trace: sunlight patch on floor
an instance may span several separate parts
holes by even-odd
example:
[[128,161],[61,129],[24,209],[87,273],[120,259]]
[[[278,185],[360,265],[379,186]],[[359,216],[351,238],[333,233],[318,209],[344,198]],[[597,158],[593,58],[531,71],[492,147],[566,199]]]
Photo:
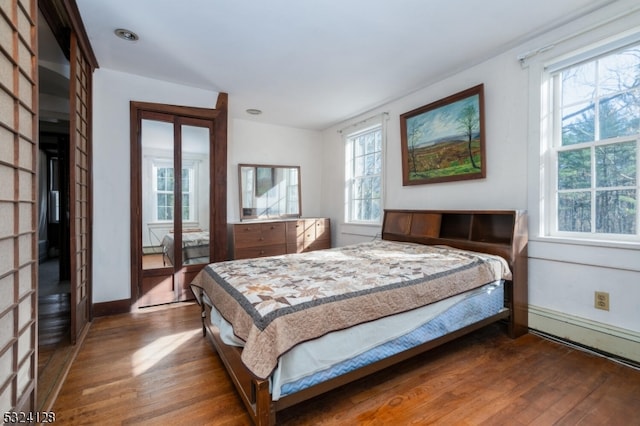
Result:
[[133,376],[137,376],[146,372],[156,364],[197,334],[202,332],[199,328],[192,330],[161,337],[134,352],[132,356],[132,372]]

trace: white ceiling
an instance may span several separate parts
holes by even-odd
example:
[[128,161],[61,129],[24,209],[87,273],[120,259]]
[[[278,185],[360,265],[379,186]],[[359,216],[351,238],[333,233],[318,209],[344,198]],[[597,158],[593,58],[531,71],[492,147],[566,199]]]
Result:
[[[610,0],[330,0],[111,0],[76,0],[100,67],[136,74],[229,94],[230,117],[250,119],[273,124],[320,130],[413,92],[456,71],[477,63],[605,4]],[[115,28],[126,28],[138,34],[141,39],[132,43],[115,38]],[[264,113],[256,118],[243,112],[248,108],[262,109]]]

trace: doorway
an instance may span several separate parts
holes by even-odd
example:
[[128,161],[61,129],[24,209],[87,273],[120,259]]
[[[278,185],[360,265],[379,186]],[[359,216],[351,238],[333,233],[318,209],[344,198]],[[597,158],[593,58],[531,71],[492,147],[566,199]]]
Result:
[[196,274],[208,263],[226,259],[227,250],[226,243],[226,94],[220,94],[216,109],[209,109],[138,102],[131,102],[131,132],[132,214],[131,218],[132,276],[132,309],[193,299],[189,284]]
[[39,345],[51,345],[68,339],[70,320],[70,268],[68,206],[68,186],[69,182],[68,153],[68,126],[63,125],[58,132],[44,131],[42,125],[39,134],[39,160],[38,164],[39,182],[39,212],[38,271],[39,339]]
[[69,84],[69,61],[56,39],[50,26],[40,11],[38,38],[39,79],[38,84],[39,91],[38,200],[38,370],[37,409],[45,409],[44,405],[55,393],[56,382],[71,352],[70,326],[71,322],[70,266],[69,193],[68,194],[70,169],[69,162],[70,121]]

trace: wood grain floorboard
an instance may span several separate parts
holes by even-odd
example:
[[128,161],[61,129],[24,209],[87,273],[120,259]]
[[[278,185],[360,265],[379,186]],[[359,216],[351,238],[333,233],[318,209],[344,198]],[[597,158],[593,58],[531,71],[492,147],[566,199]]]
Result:
[[[278,425],[392,425],[405,424],[472,425],[640,425],[640,371],[530,334],[515,340],[509,339],[500,325],[493,325],[437,349],[278,413]],[[178,425],[250,425],[250,420],[220,360],[208,340],[202,337],[198,306],[184,303],[164,309],[143,310],[138,313],[96,318],[54,405],[58,424],[83,425]]]
[[36,406],[39,411],[46,410],[52,402],[66,368],[71,361],[71,356],[73,349],[70,343],[70,295],[66,293],[58,294],[57,293],[39,297],[38,311],[38,385]]

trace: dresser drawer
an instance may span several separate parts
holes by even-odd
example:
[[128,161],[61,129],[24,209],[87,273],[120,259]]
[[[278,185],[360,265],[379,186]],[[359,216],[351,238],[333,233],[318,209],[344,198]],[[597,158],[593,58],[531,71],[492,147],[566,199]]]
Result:
[[329,246],[330,244],[331,234],[330,223],[330,219],[317,219],[315,222],[315,240],[329,240]]
[[263,244],[285,244],[286,240],[286,224],[283,222],[275,222],[273,223],[265,223],[261,224],[261,232],[263,240],[261,240]]
[[328,218],[300,218],[280,221],[256,222],[246,222],[233,224],[230,229],[232,233],[231,239],[232,243],[232,255],[234,259],[242,259],[278,255],[289,253],[297,253],[331,247],[331,233]]
[[277,244],[285,244],[285,224],[281,222],[275,223],[243,224],[234,225],[234,244],[236,248],[235,249]]
[[294,220],[292,221],[288,221],[286,225],[287,227],[286,231],[287,253],[293,253],[300,252],[304,249],[305,227],[305,220]]
[[286,254],[286,244],[278,244],[276,245],[258,246],[252,247],[240,248],[235,250],[235,259],[243,259],[254,258],[279,255]]

